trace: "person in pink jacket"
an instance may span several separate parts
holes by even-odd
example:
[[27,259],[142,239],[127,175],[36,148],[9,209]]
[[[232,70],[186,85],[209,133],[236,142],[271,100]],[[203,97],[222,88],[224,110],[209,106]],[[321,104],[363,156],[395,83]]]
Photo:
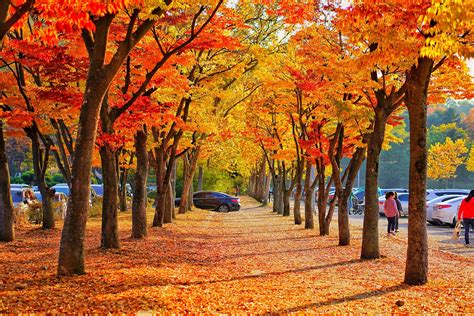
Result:
[[388,235],[392,234],[395,235],[395,228],[396,218],[398,214],[398,210],[396,202],[394,199],[395,195],[394,192],[388,191],[385,196],[386,199],[384,203],[384,212],[387,218],[388,222],[387,233]]

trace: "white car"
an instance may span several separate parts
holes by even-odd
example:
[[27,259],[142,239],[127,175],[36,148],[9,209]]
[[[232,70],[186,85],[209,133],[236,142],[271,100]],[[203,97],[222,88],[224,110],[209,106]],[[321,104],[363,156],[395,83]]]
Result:
[[441,224],[450,224],[453,228],[456,224],[457,220],[457,213],[458,207],[461,203],[465,196],[454,198],[446,202],[436,203],[433,207],[432,217],[432,221]]
[[[398,199],[400,200],[402,207],[403,211],[403,215],[408,215],[408,209],[409,193],[398,193]],[[385,196],[381,196],[380,198],[379,196],[379,203],[378,201],[379,207],[379,211],[380,215],[385,215],[384,210],[384,208]]]
[[427,191],[426,200],[428,201],[434,199],[434,198],[446,195],[468,195],[470,191],[471,190],[463,189],[438,189],[432,190],[434,189],[428,189]]
[[431,200],[427,201],[426,206],[426,217],[428,222],[432,224],[437,224],[437,222],[433,221],[432,216],[433,212],[433,208],[435,204],[443,202],[447,202],[454,198],[461,197],[466,197],[466,195],[452,194],[454,195],[445,195],[437,197]]

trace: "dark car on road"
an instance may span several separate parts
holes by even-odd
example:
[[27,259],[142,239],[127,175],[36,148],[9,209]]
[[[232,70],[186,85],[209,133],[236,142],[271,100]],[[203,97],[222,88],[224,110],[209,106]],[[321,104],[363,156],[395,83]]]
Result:
[[[240,200],[238,197],[234,197],[224,193],[219,192],[207,191],[201,191],[193,194],[193,203],[195,207],[202,209],[206,209],[215,210],[219,212],[239,211],[241,206],[240,204]],[[175,206],[179,206],[180,202],[180,199],[176,199]]]

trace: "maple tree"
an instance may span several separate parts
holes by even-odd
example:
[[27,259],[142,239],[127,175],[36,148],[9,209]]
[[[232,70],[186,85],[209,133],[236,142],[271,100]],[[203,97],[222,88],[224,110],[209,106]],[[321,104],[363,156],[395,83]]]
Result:
[[[12,241],[15,239],[14,228],[14,213],[10,188],[10,177],[5,149],[4,126],[4,122],[3,118],[0,118],[0,203],[0,241]],[[34,0],[28,0],[23,3],[15,3],[17,6],[13,6],[11,1],[3,1],[0,5],[0,52],[2,52],[4,48],[4,40],[8,33],[13,29],[14,25],[18,22],[33,8]],[[6,95],[2,92],[2,98]],[[4,109],[2,103],[2,111]]]

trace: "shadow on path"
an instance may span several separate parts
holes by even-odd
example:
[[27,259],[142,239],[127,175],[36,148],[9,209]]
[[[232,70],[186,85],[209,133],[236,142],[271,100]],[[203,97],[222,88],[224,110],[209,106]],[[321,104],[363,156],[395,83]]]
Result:
[[304,311],[308,309],[312,309],[324,307],[354,301],[368,299],[366,298],[381,296],[390,293],[402,290],[410,287],[409,285],[403,284],[391,286],[383,289],[370,291],[340,298],[334,299],[330,299],[326,301],[313,303],[299,306],[296,306],[292,308],[284,309],[273,311],[269,314],[274,314],[291,313]]

